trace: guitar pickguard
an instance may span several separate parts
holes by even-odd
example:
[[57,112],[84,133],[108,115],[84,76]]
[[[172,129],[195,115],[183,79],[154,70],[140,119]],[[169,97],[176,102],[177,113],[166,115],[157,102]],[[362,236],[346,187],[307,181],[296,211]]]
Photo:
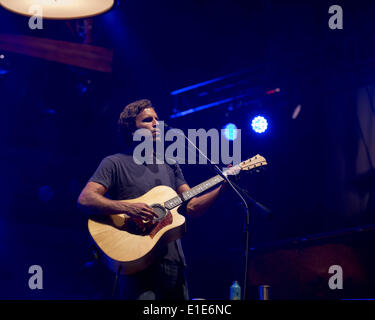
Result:
[[168,225],[172,224],[173,220],[173,217],[169,210],[168,213],[164,216],[162,220],[157,223],[152,229],[149,235],[150,235],[151,239],[152,238],[163,228]]
[[153,224],[145,224],[143,228],[139,227],[132,219],[126,219],[121,227],[116,227],[122,230],[130,233],[133,234],[145,236],[149,235],[152,238],[164,227],[173,223],[173,217],[169,210],[166,215],[159,221]]

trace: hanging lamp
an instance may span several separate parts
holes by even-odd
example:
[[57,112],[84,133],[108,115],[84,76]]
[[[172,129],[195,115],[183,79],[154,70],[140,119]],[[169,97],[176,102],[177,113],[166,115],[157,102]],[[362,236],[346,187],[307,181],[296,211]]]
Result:
[[0,0],[0,4],[6,9],[15,13],[27,16],[32,16],[37,15],[40,11],[42,14],[42,18],[49,19],[63,20],[74,19],[79,19],[91,17],[102,14],[110,10],[114,6],[115,0]]

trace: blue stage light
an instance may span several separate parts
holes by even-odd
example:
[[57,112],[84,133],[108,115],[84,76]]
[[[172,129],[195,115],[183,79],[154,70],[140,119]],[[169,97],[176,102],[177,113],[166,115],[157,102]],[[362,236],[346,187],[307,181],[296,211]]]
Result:
[[225,131],[223,132],[226,139],[232,141],[236,139],[238,135],[238,130],[236,125],[232,123],[229,123],[225,125],[223,129]]
[[251,124],[252,129],[257,133],[264,133],[267,129],[268,127],[268,123],[266,119],[262,116],[257,116],[252,119]]

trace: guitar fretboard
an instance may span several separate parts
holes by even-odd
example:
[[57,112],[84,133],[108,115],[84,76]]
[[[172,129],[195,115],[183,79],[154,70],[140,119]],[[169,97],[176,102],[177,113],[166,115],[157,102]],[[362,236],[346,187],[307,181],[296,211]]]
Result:
[[200,184],[184,192],[180,195],[173,198],[165,202],[164,205],[166,209],[170,210],[178,206],[194,197],[221,182],[224,180],[220,175],[217,175],[212,178],[207,180]]

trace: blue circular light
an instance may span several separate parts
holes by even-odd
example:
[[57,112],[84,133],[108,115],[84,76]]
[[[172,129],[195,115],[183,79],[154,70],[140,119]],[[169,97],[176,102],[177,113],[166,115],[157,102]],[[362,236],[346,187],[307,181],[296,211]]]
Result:
[[263,133],[267,130],[268,126],[268,123],[266,119],[262,116],[257,116],[253,118],[251,124],[253,130],[258,133]]
[[238,135],[238,130],[236,125],[232,123],[228,123],[228,124],[224,126],[223,130],[224,130],[223,132],[226,139],[232,141],[236,139]]

